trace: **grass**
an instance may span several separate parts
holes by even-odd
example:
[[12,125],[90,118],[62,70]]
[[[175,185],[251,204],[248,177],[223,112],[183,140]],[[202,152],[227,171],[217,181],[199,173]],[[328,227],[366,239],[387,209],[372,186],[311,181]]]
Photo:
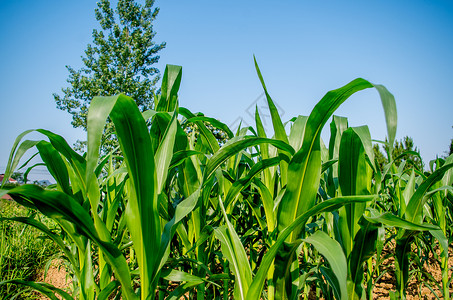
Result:
[[[12,221],[4,221],[0,223],[0,282],[12,279],[21,279],[25,281],[31,281],[36,280],[37,272],[42,269],[48,260],[58,252],[58,250],[54,243],[48,239],[44,239],[39,231],[24,224]],[[54,222],[31,209],[19,205],[15,202],[3,199],[0,199],[0,217],[7,218],[21,216],[30,216],[35,215],[35,217],[50,225]],[[7,284],[5,285],[0,285],[0,299],[11,299],[14,295],[19,294],[16,299],[38,299],[37,293],[26,287],[13,284]]]

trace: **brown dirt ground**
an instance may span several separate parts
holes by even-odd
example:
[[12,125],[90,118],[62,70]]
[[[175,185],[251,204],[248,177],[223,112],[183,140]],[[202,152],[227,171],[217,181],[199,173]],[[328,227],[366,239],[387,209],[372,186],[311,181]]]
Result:
[[[395,267],[394,262],[394,258],[390,257],[382,262],[381,271],[388,271],[377,283],[373,290],[373,299],[390,299],[389,295],[389,291],[396,291],[396,278],[394,273]],[[414,275],[410,280],[407,291],[407,300],[430,299],[437,299],[431,290],[426,286],[420,283]],[[442,279],[440,266],[436,259],[431,254],[423,266],[423,270],[432,275],[436,282],[441,286]],[[452,245],[450,245],[449,252],[449,257],[448,264],[449,268],[453,267],[453,252]],[[439,289],[435,283],[431,283],[434,291],[439,298],[442,299],[442,290]],[[383,252],[383,256],[395,251],[387,244]],[[450,294],[453,293],[453,288],[450,283]],[[435,253],[440,254],[440,250],[437,248]],[[449,279],[452,275],[451,269],[449,272]]]
[[[389,291],[395,291],[396,281],[394,271],[395,269],[393,256],[384,260],[381,266],[381,272],[387,271],[377,283],[373,290],[373,299],[390,299],[389,295]],[[45,282],[69,292],[71,283],[69,278],[67,278],[67,274],[61,260],[55,260],[52,264],[47,273],[46,279],[44,276],[44,271],[40,272],[37,278],[37,281]],[[417,281],[417,278],[413,277],[410,281],[407,291],[407,300],[436,299],[435,296],[429,288]],[[423,269],[432,275],[437,282],[441,284],[441,271],[439,265],[436,260],[431,254],[427,262],[424,263]],[[449,252],[449,268],[453,267],[453,249],[450,245]],[[393,251],[392,246],[387,245],[383,252],[383,257],[389,254]],[[442,291],[433,283],[434,291],[441,300],[442,298]],[[453,293],[453,288],[450,284],[450,293]],[[40,300],[48,299],[47,297],[41,296]],[[451,269],[449,272],[449,277],[453,276]],[[437,253],[439,254],[440,250],[436,249]],[[57,295],[60,300],[61,298]]]
[[[38,273],[36,281],[39,282],[43,282],[48,283],[67,292],[70,292],[71,281],[67,274],[65,267],[62,261],[57,259],[53,261],[49,268],[45,277],[44,278],[45,273],[43,269]],[[50,299],[45,296],[39,293],[40,300],[45,300]],[[62,298],[58,295],[56,295],[58,299]]]

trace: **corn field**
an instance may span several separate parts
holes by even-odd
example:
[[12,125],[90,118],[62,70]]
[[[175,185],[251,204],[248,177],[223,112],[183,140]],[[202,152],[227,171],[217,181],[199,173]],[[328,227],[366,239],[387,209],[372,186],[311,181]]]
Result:
[[[416,266],[421,257],[416,253],[435,253],[435,247],[441,251],[435,256],[442,272],[442,281],[438,283],[444,299],[450,299],[451,279],[448,272],[448,249],[452,241],[452,206],[453,156],[432,161],[429,171],[418,169],[405,160],[398,166],[391,154],[397,127],[396,99],[385,87],[360,78],[324,95],[308,116],[300,115],[283,124],[255,60],[256,69],[267,99],[274,135],[267,136],[257,108],[254,127],[243,127],[234,132],[222,122],[180,106],[178,95],[182,74],[182,67],[168,65],[162,80],[161,94],[156,98],[154,109],[141,113],[132,99],[124,95],[93,98],[88,114],[87,151],[84,155],[77,154],[60,135],[42,129],[34,130],[43,135],[42,141],[26,140],[27,131],[18,136],[11,151],[5,177],[17,170],[22,157],[31,151],[36,151],[57,183],[45,189],[34,185],[23,185],[10,190],[0,190],[0,196],[8,194],[19,204],[36,209],[56,222],[61,230],[54,231],[33,217],[14,217],[0,220],[4,222],[22,222],[39,230],[58,245],[70,266],[73,288],[68,292],[44,283],[15,280],[0,282],[27,285],[54,300],[58,294],[62,299],[248,299],[307,299],[310,294],[327,299],[373,299],[373,288],[382,275],[382,253],[385,246],[394,242],[396,290],[389,293],[392,299],[405,299],[409,278],[420,275]],[[368,101],[381,101],[387,130],[388,158],[383,169],[377,168],[370,132],[367,126],[349,127],[347,118],[334,115],[336,109],[353,94],[369,88],[377,89],[376,98]],[[110,153],[100,151],[103,132],[108,118],[114,123],[119,148]],[[330,119],[330,140],[322,141],[321,132]],[[223,144],[214,136],[213,129],[228,136]]]

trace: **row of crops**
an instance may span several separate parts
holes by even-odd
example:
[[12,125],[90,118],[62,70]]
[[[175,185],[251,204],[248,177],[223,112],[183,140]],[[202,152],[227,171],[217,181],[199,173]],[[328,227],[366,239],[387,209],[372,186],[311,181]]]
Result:
[[[29,130],[18,137],[13,147],[6,172],[6,177],[15,170],[24,154],[36,150],[57,184],[47,190],[30,184],[0,191],[0,196],[7,193],[20,204],[36,209],[56,222],[60,229],[52,229],[32,217],[17,217],[2,221],[22,222],[38,229],[57,244],[69,264],[73,287],[72,291],[64,291],[47,284],[12,280],[1,284],[18,283],[31,286],[52,299],[58,294],[65,299],[181,299],[295,299],[313,297],[328,299],[373,299],[373,288],[383,275],[381,266],[383,249],[392,245],[396,290],[389,292],[392,298],[405,299],[409,279],[421,271],[416,266],[424,255],[435,255],[442,273],[442,282],[434,283],[424,276],[427,285],[438,285],[445,299],[449,299],[448,247],[451,243],[453,156],[432,161],[430,171],[419,170],[406,159],[398,166],[393,161],[404,157],[391,156],[397,123],[395,99],[386,88],[359,78],[338,89],[328,92],[307,116],[297,116],[283,124],[256,64],[257,73],[264,89],[272,119],[274,137],[267,137],[257,108],[254,127],[245,127],[233,132],[222,122],[180,106],[177,95],[181,80],[181,67],[168,65],[163,78],[161,92],[155,103],[155,109],[141,113],[132,99],[123,95],[93,98],[88,114],[87,151],[83,156],[76,153],[61,136],[49,131],[38,129],[45,139],[37,141],[26,140]],[[380,96],[368,101],[381,101],[385,115],[389,151],[388,160],[382,170],[375,162],[368,126],[350,127],[346,118],[333,115],[336,109],[353,94],[368,88],[375,88]],[[103,132],[107,119],[114,123],[119,148],[110,153],[100,151]],[[320,133],[330,119],[330,138],[327,144],[322,141]],[[213,131],[226,133],[227,141],[220,144]]]

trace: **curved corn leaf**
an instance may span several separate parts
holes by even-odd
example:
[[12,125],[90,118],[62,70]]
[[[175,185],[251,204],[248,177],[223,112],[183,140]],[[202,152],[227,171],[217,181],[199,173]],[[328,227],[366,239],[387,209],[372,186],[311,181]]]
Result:
[[161,277],[169,281],[183,281],[197,283],[197,284],[201,283],[205,281],[204,279],[194,275],[178,270],[175,270],[174,269],[170,270],[166,270],[162,271]]
[[[87,189],[91,191],[91,187],[94,183],[95,170],[98,164],[102,136],[107,118],[116,102],[117,96],[113,96],[109,97],[94,97],[91,102],[88,112],[87,119],[87,146],[86,169],[86,174],[85,178],[87,185]],[[98,203],[96,203],[93,208],[97,207]]]
[[300,150],[300,149],[302,145],[305,128],[308,118],[308,116],[298,116],[294,122],[291,128],[289,138],[289,143],[296,151]]
[[[333,113],[349,96],[358,91],[372,87],[371,83],[360,78],[353,81],[341,88],[329,92],[320,100],[311,113],[306,124],[304,137],[301,149],[293,156],[288,167],[288,177],[291,178],[287,185],[286,191],[279,206],[277,218],[279,231],[281,231],[294,221],[297,217],[302,214],[314,205],[321,174],[321,152],[320,139],[321,131],[324,125]],[[295,232],[292,239],[296,239],[299,232]]]
[[234,137],[234,135],[227,125],[214,118],[207,117],[203,116],[196,116],[189,118],[186,122],[198,123],[196,122],[198,121],[207,122],[211,124],[214,127],[220,129],[226,133],[229,139],[230,139]]
[[[12,149],[9,156],[7,166],[5,170],[4,177],[5,179],[9,179],[16,168],[18,164],[20,159],[23,155],[27,149],[24,149],[19,151],[18,148],[23,137],[34,130],[27,130],[18,135],[13,144]],[[4,184],[5,184],[6,180],[3,180],[1,188],[3,188]],[[16,160],[15,156],[19,157]],[[22,147],[26,148],[28,147],[24,146]]]
[[443,178],[444,174],[453,167],[453,163],[449,164],[443,166],[435,171],[425,180],[423,182],[417,189],[410,199],[406,209],[405,216],[408,221],[416,223],[421,224],[423,219],[422,212],[423,207],[427,199],[425,196],[431,186]]
[[229,190],[227,195],[225,198],[225,206],[227,209],[230,204],[239,193],[246,188],[247,188],[255,176],[267,168],[277,165],[281,159],[280,157],[273,157],[275,158],[265,159],[260,161],[253,166],[247,174],[246,176],[236,181]]
[[176,114],[174,114],[165,132],[161,142],[155,154],[155,160],[157,172],[157,194],[160,194],[163,188],[166,181],[169,168],[173,155],[174,146],[176,137],[177,125]]
[[10,218],[0,218],[0,222],[3,221],[13,221],[22,223],[33,227],[37,229],[46,235],[57,244],[57,245],[64,253],[74,268],[73,270],[78,278],[80,278],[79,269],[78,271],[79,265],[76,258],[70,251],[66,246],[62,238],[58,235],[54,233],[47,227],[43,223],[38,221],[31,217],[14,217]]
[[113,281],[112,281],[104,288],[102,290],[99,294],[97,298],[99,300],[104,300],[108,299],[111,293],[117,289],[120,285],[119,281],[115,280]]
[[170,65],[167,64],[165,70],[164,75],[162,79],[161,94],[156,104],[155,102],[156,111],[170,112],[175,110],[178,104],[178,98],[177,94],[180,86],[182,75],[182,66]]
[[[371,138],[369,138],[368,127],[362,127],[355,131],[354,128],[349,128],[343,132],[340,143],[338,177],[339,185],[342,196],[359,195],[365,195],[369,194],[369,187],[371,180],[371,175],[370,168],[366,160],[365,154],[366,154],[363,140],[357,131],[367,132],[367,133],[362,135],[368,136],[371,147]],[[359,221],[365,210],[367,203],[356,203],[342,207],[339,211],[340,218],[338,223],[342,242],[346,257],[349,257],[354,245],[354,240],[356,233],[360,230]]]
[[[422,224],[414,223],[402,218],[395,215],[389,212],[387,212],[380,215],[376,215],[371,217],[367,216],[362,216],[368,221],[374,223],[381,223],[390,227],[395,227],[405,229],[411,231],[423,231],[438,230],[439,228],[438,226],[426,223]],[[372,210],[369,207],[368,210]]]
[[28,286],[53,300],[57,300],[59,299],[55,296],[55,292],[59,294],[63,299],[69,300],[73,300],[73,298],[66,292],[61,289],[57,288],[52,285],[46,283],[38,282],[27,281],[16,279],[12,279],[14,280],[8,280],[0,282],[0,285],[7,284],[15,284]]
[[231,270],[235,276],[235,297],[243,300],[248,299],[247,292],[252,280],[252,271],[244,248],[233,226],[229,221],[222,203],[221,199],[219,199],[219,203],[226,225],[214,229],[214,233],[217,239],[221,242],[222,252],[229,262]]
[[142,298],[154,293],[156,283],[150,281],[158,271],[159,258],[155,255],[159,250],[161,230],[157,202],[157,182],[155,164],[151,142],[145,121],[133,99],[123,95],[118,95],[111,100],[116,102],[110,113],[110,117],[115,126],[116,132],[128,171],[130,187],[128,203],[126,209],[127,224],[135,246],[142,284],[141,288]]
[[[266,87],[255,57],[254,57],[255,69],[262,85],[267,101],[270,113],[274,131],[275,138],[289,145],[289,140],[277,109],[268,92]],[[280,161],[280,178],[282,185],[286,185],[287,181],[288,171],[288,163],[284,161]],[[279,154],[288,156],[288,153],[287,153],[281,149],[278,149]]]
[[181,150],[174,153],[170,164],[169,169],[171,169],[178,166],[191,156],[194,155],[203,155],[203,153],[198,151],[190,150]]
[[283,243],[294,230],[301,227],[301,225],[305,224],[309,218],[319,213],[332,211],[337,209],[344,205],[357,202],[365,202],[370,201],[376,198],[376,195],[372,195],[368,196],[349,196],[333,198],[322,202],[314,206],[298,217],[285,229],[279,233],[277,240],[264,256],[259,269],[254,278],[247,294],[247,300],[260,300],[261,292],[264,286],[265,281],[267,277],[267,273],[280,247]]
[[58,184],[61,188],[63,192],[69,195],[73,195],[70,187],[69,176],[66,166],[58,151],[48,142],[44,141],[40,141],[36,146],[42,159],[50,173],[54,178]]
[[321,231],[317,231],[302,241],[312,244],[326,259],[329,263],[333,272],[338,280],[339,288],[341,296],[341,299],[348,299],[347,286],[347,277],[348,271],[346,259],[343,252],[340,244],[335,240],[329,237],[325,232]]
[[[394,142],[396,134],[397,128],[397,114],[396,103],[394,97],[384,86],[375,84],[373,85],[379,93],[384,111],[387,129],[389,152],[391,155],[392,151]],[[391,156],[390,159],[391,161]]]
[[288,144],[289,143],[288,138],[279,114],[277,109],[274,103],[269,95],[259,68],[256,59],[254,55],[254,58],[255,68],[265,93],[270,112],[275,134],[276,139],[280,140]]
[[214,173],[217,168],[230,157],[240,152],[245,148],[261,144],[271,144],[277,148],[282,149],[290,153],[290,154],[294,153],[294,149],[290,146],[283,142],[278,140],[258,137],[248,136],[240,136],[233,139],[229,141],[218,151],[210,158],[206,166],[204,174],[204,181],[206,182]]
[[[157,256],[159,260],[158,271],[162,268],[168,256],[168,250],[172,239],[176,231],[176,229],[180,221],[190,213],[195,207],[199,200],[200,194],[200,189],[198,189],[187,198],[179,203],[175,209],[175,213],[172,219],[165,225],[164,229],[160,243],[159,251]],[[158,279],[155,276],[153,279],[154,280]],[[156,276],[156,274],[153,275]]]
[[376,253],[377,244],[379,235],[379,230],[382,224],[376,223],[378,224],[367,221],[363,216],[359,221],[360,225],[360,229],[355,235],[351,253],[348,258],[348,279],[350,282],[348,285],[349,290],[348,291],[350,298],[353,294],[358,299],[362,299],[363,290],[362,286],[364,274],[363,264]]
[[[31,185],[23,185],[10,190],[8,194],[14,199],[33,203],[43,214],[57,221],[65,230],[69,234],[76,235],[78,234],[86,237],[93,241],[103,251],[105,258],[114,270],[117,277],[122,285],[122,289],[126,299],[136,299],[132,290],[128,264],[120,251],[109,241],[101,240],[99,237],[91,217],[78,202],[64,193],[57,191],[47,191],[37,186]],[[81,250],[78,251],[84,251],[85,246],[79,242],[78,246]],[[74,240],[77,242],[77,235]],[[73,226],[72,230],[68,226]]]
[[275,221],[274,204],[274,200],[269,190],[266,185],[263,184],[261,180],[255,178],[254,182],[256,185],[260,194],[264,210],[266,216],[266,220],[268,229],[269,232],[273,232],[275,228]]

